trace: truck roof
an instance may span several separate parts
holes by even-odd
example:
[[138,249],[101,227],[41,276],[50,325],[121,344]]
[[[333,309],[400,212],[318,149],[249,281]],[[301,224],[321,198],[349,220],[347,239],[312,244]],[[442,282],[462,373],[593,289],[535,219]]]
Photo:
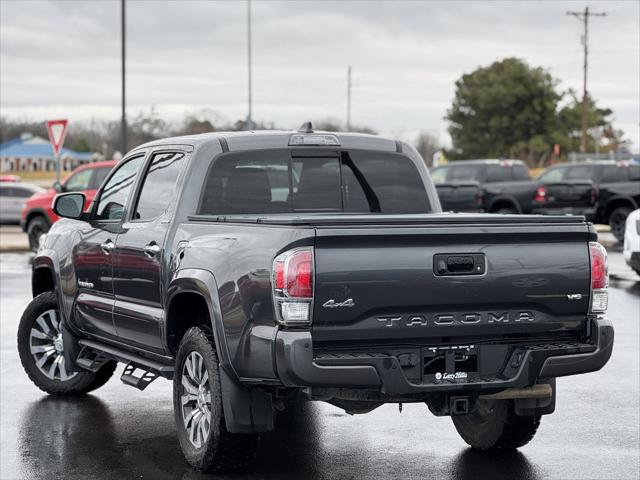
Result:
[[503,162],[508,162],[514,164],[525,164],[521,160],[515,159],[472,159],[468,160],[453,160],[446,164],[441,166],[466,165],[473,164],[488,164],[486,165],[495,164],[499,164]]
[[186,144],[196,147],[215,142],[219,142],[224,150],[231,151],[294,147],[305,148],[310,145],[291,145],[290,140],[294,135],[311,136],[334,136],[339,144],[315,145],[329,148],[337,146],[344,148],[366,149],[401,152],[404,143],[391,139],[363,133],[355,133],[302,130],[295,131],[291,130],[253,130],[251,131],[237,131],[215,132],[166,138],[152,141],[135,148],[139,149],[153,146]]

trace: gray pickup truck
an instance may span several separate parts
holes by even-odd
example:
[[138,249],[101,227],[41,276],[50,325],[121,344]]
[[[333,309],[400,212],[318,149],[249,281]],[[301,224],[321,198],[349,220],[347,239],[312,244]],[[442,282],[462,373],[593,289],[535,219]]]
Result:
[[581,217],[471,214],[443,214],[430,175],[416,150],[406,143],[360,134],[314,132],[308,123],[301,130],[205,134],[151,142],[133,150],[112,170],[87,211],[82,193],[59,194],[53,210],[62,217],[43,238],[33,264],[33,300],[22,316],[17,343],[23,366],[33,383],[49,394],[80,395],[104,385],[120,362],[125,364],[121,380],[142,390],[157,377],[173,379],[175,420],[181,446],[188,462],[198,470],[231,470],[248,466],[257,450],[260,433],[273,429],[274,411],[301,400],[327,401],[351,414],[366,413],[385,403],[424,402],[434,415],[450,416],[463,439],[477,449],[518,448],[533,438],[542,415],[554,412],[557,377],[599,370],[611,356],[614,332],[605,315],[608,299],[606,253],[596,241],[595,229]]

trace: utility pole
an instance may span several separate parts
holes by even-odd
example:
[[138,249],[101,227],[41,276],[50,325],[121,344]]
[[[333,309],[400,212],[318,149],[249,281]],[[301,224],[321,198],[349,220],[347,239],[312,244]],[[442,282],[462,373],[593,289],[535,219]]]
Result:
[[125,5],[125,0],[121,0],[121,90],[121,143],[121,152],[124,157],[127,151],[127,132],[126,109],[126,28]]
[[583,79],[583,93],[581,109],[581,136],[580,149],[581,153],[585,153],[587,148],[587,133],[588,121],[589,103],[587,88],[588,53],[588,24],[590,16],[599,17],[607,16],[605,12],[598,13],[590,12],[588,7],[585,7],[584,12],[568,11],[567,14],[575,17],[582,21],[584,31],[582,41],[584,48]]
[[252,114],[252,50],[251,27],[251,0],[247,0],[247,38],[248,60],[248,112],[246,124],[246,129],[251,131],[253,127]]
[[350,64],[347,70],[347,111],[346,128],[347,132],[351,130],[351,75],[352,69]]

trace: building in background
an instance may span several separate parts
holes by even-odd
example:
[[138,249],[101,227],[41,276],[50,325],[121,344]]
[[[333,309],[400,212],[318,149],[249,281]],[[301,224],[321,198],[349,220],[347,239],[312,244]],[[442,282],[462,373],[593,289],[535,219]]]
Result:
[[[43,171],[55,171],[56,167],[50,142],[43,138],[26,133],[17,138],[0,144],[0,172]],[[80,165],[92,162],[100,159],[99,153],[79,152],[63,147],[60,152],[61,171],[69,171]]]

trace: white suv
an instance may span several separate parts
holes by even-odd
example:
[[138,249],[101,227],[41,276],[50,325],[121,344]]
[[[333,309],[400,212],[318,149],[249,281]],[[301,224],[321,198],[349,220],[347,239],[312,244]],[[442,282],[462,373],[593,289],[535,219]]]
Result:
[[626,221],[624,244],[624,257],[627,264],[640,276],[640,209],[637,209],[629,214]]

